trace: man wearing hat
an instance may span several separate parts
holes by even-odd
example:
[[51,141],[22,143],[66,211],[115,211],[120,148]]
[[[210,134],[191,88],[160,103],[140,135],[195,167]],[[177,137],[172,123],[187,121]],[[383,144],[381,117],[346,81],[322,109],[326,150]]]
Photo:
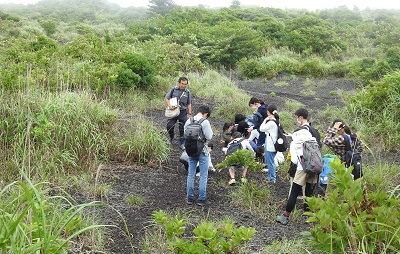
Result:
[[[311,134],[307,128],[303,127],[298,127],[292,135],[293,140],[290,145],[291,162],[297,165],[296,171],[291,188],[291,191],[287,203],[286,208],[283,214],[278,216],[277,217],[276,221],[285,225],[289,222],[289,217],[295,206],[298,196],[302,191],[303,186],[305,186],[305,196],[309,197],[313,195],[313,184],[316,183],[317,178],[313,175],[310,175],[304,172],[299,159],[303,156],[303,143],[308,140],[315,139]],[[308,207],[306,203],[304,203],[304,210],[307,211]]]

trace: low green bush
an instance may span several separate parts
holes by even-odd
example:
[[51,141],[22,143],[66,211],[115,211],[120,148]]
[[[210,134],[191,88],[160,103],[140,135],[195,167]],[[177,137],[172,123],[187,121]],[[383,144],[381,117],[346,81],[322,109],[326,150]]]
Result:
[[[368,176],[353,181],[350,173],[352,169],[347,170],[337,157],[331,164],[333,174],[324,198],[311,197],[307,199],[311,212],[306,213],[309,217],[308,221],[314,223],[310,231],[302,234],[308,237],[308,243],[316,249],[326,252],[333,253],[347,253],[351,252],[364,253],[398,253],[400,250],[400,232],[399,227],[400,219],[400,201],[399,197],[382,189],[368,187],[367,182],[374,181],[375,178],[379,181],[375,173],[368,174]],[[381,185],[385,184],[381,181]]]
[[187,240],[183,235],[186,229],[187,220],[181,219],[178,215],[173,217],[161,210],[154,212],[153,213],[153,219],[156,225],[160,226],[163,235],[160,240],[163,240],[157,244],[168,242],[168,249],[176,253],[239,253],[244,246],[246,242],[252,239],[256,232],[255,228],[235,227],[234,223],[229,220],[224,221],[218,225],[212,222],[204,221],[193,230],[194,236]]

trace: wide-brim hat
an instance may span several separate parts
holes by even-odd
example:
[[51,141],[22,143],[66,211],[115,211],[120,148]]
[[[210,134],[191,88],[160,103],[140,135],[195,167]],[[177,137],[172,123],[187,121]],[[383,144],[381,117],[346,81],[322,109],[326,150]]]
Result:
[[296,146],[302,146],[303,143],[308,140],[311,139],[312,136],[310,132],[306,129],[302,129],[295,131],[292,135],[292,137],[293,141]]

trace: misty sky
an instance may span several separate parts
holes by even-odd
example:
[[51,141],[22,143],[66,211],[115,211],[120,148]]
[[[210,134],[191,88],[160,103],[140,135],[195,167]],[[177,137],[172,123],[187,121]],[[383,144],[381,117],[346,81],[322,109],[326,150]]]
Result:
[[[251,6],[270,7],[286,9],[284,8],[308,9],[310,10],[335,8],[339,6],[346,5],[350,10],[355,6],[362,10],[366,8],[377,9],[400,9],[400,0],[383,0],[379,1],[375,0],[346,0],[348,1],[340,0],[335,1],[321,0],[284,0],[286,1],[278,0],[239,0],[242,5]],[[206,7],[228,7],[233,0],[173,0],[177,5],[184,6],[197,6],[202,3]],[[118,3],[121,7],[134,6],[139,6],[148,7],[149,1],[147,0],[108,0],[109,2]],[[29,4],[33,4],[38,2],[38,0],[0,0],[0,4],[6,3]]]

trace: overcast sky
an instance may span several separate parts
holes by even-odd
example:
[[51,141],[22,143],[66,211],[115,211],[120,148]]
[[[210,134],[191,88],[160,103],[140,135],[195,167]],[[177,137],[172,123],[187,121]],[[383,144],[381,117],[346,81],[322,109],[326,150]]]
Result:
[[[344,5],[351,9],[356,6],[360,9],[370,8],[373,9],[400,9],[400,0],[338,0],[334,1],[328,0],[239,0],[242,5],[251,5],[263,7],[286,8],[295,8],[300,9],[302,8],[311,10],[322,9],[329,9]],[[206,7],[228,7],[233,0],[173,0],[177,5],[184,6],[197,6],[202,3]],[[147,0],[108,0],[109,2],[118,3],[121,7],[134,6],[139,6],[148,7],[149,1]],[[0,0],[0,4],[6,3],[31,4],[37,3],[40,0]]]

